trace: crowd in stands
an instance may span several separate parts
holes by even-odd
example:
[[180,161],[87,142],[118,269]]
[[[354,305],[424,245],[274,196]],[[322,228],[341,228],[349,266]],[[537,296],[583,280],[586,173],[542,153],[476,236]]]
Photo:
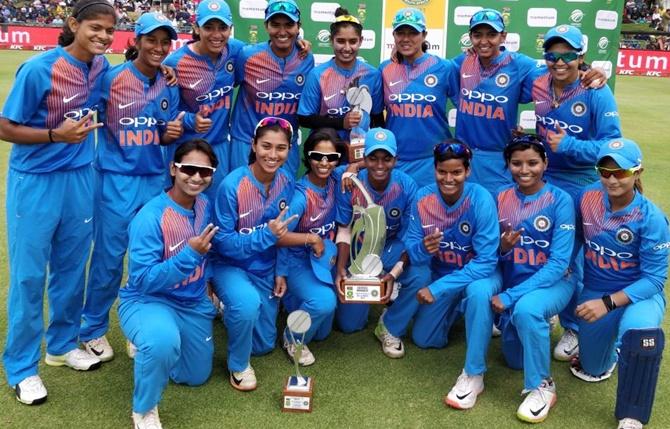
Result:
[[[43,25],[62,26],[64,18],[69,15],[76,0],[21,0],[17,1],[7,0],[0,0],[0,23],[20,23],[30,25]],[[193,0],[178,0],[172,1],[161,8],[157,1],[147,0],[113,0],[118,16],[118,28],[133,28],[135,20],[144,12],[154,9],[159,9],[172,20],[174,25],[189,32],[197,2]]]
[[649,34],[622,34],[619,45],[620,48],[625,49],[637,49],[670,51],[670,36]]

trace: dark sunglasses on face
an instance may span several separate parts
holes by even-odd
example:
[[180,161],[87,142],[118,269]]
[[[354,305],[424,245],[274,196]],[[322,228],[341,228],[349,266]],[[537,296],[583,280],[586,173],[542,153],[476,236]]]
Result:
[[596,167],[598,174],[602,177],[607,179],[613,176],[617,179],[622,179],[630,177],[634,175],[640,168],[639,166],[628,169],[613,169],[602,167]]
[[546,61],[554,63],[558,62],[559,60],[563,60],[564,63],[567,64],[578,59],[580,55],[574,51],[570,51],[562,53],[552,52],[545,52],[543,56]]
[[200,177],[203,178],[211,177],[216,170],[216,168],[209,166],[205,166],[193,164],[174,163],[175,167],[177,167],[181,173],[185,174],[188,176],[193,176],[197,173],[199,173]]
[[324,159],[328,162],[335,162],[339,160],[342,154],[335,152],[330,152],[308,151],[308,158],[313,161],[320,162]]

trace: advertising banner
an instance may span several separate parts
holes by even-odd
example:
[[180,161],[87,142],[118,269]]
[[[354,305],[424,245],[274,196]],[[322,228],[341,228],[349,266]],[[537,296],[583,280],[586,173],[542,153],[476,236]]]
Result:
[[648,76],[655,77],[670,77],[670,51],[640,50],[623,49],[619,51],[616,71],[618,75]]

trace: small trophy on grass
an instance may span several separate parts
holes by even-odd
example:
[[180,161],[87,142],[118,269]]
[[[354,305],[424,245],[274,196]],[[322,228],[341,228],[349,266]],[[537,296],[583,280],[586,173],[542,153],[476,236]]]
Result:
[[[311,319],[309,314],[303,310],[295,310],[288,315],[286,328],[289,341],[296,345],[294,362],[295,366],[295,375],[289,376],[285,385],[283,392],[282,412],[312,412],[312,403],[313,387],[314,381],[313,377],[306,377],[301,375],[298,361],[302,353],[305,335],[311,326]],[[296,340],[294,334],[302,337]]]

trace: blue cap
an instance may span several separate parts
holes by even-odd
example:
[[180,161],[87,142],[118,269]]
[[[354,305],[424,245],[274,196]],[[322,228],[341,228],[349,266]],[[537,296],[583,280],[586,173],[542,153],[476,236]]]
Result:
[[364,156],[367,156],[376,150],[383,149],[395,157],[397,152],[397,146],[396,139],[393,133],[389,130],[381,128],[372,128],[366,133],[365,140],[365,147]]
[[228,26],[232,26],[233,25],[231,8],[224,0],[203,0],[198,6],[196,10],[196,21],[198,26],[202,26],[212,19],[219,19]]
[[546,50],[552,39],[558,39],[565,42],[577,51],[582,52],[584,48],[583,41],[583,37],[581,31],[576,27],[569,25],[560,25],[551,29],[545,34],[544,39],[543,48]]
[[393,19],[392,24],[393,31],[397,30],[400,27],[405,25],[409,26],[413,28],[418,32],[422,32],[426,31],[426,19],[424,14],[420,10],[413,8],[403,8],[398,11]]
[[310,261],[314,275],[321,281],[328,284],[333,284],[333,269],[336,263],[337,255],[337,246],[330,239],[323,239],[324,247],[324,251],[320,257],[316,257],[313,252],[310,252]]
[[159,28],[165,28],[168,32],[171,39],[175,40],[178,38],[176,30],[170,20],[162,14],[158,12],[143,13],[135,24],[135,33],[136,37],[148,34]]
[[294,22],[300,22],[300,11],[295,1],[293,0],[270,0],[265,10],[265,20],[266,22],[274,16],[280,14],[284,15]]
[[503,18],[500,12],[494,9],[486,8],[478,11],[473,14],[470,21],[469,27],[471,31],[474,27],[481,25],[487,25],[493,28],[497,32],[504,32],[505,26]]
[[640,166],[642,163],[642,154],[638,145],[632,140],[624,138],[616,138],[602,145],[598,154],[598,164],[606,157],[612,158],[621,169],[628,169]]

